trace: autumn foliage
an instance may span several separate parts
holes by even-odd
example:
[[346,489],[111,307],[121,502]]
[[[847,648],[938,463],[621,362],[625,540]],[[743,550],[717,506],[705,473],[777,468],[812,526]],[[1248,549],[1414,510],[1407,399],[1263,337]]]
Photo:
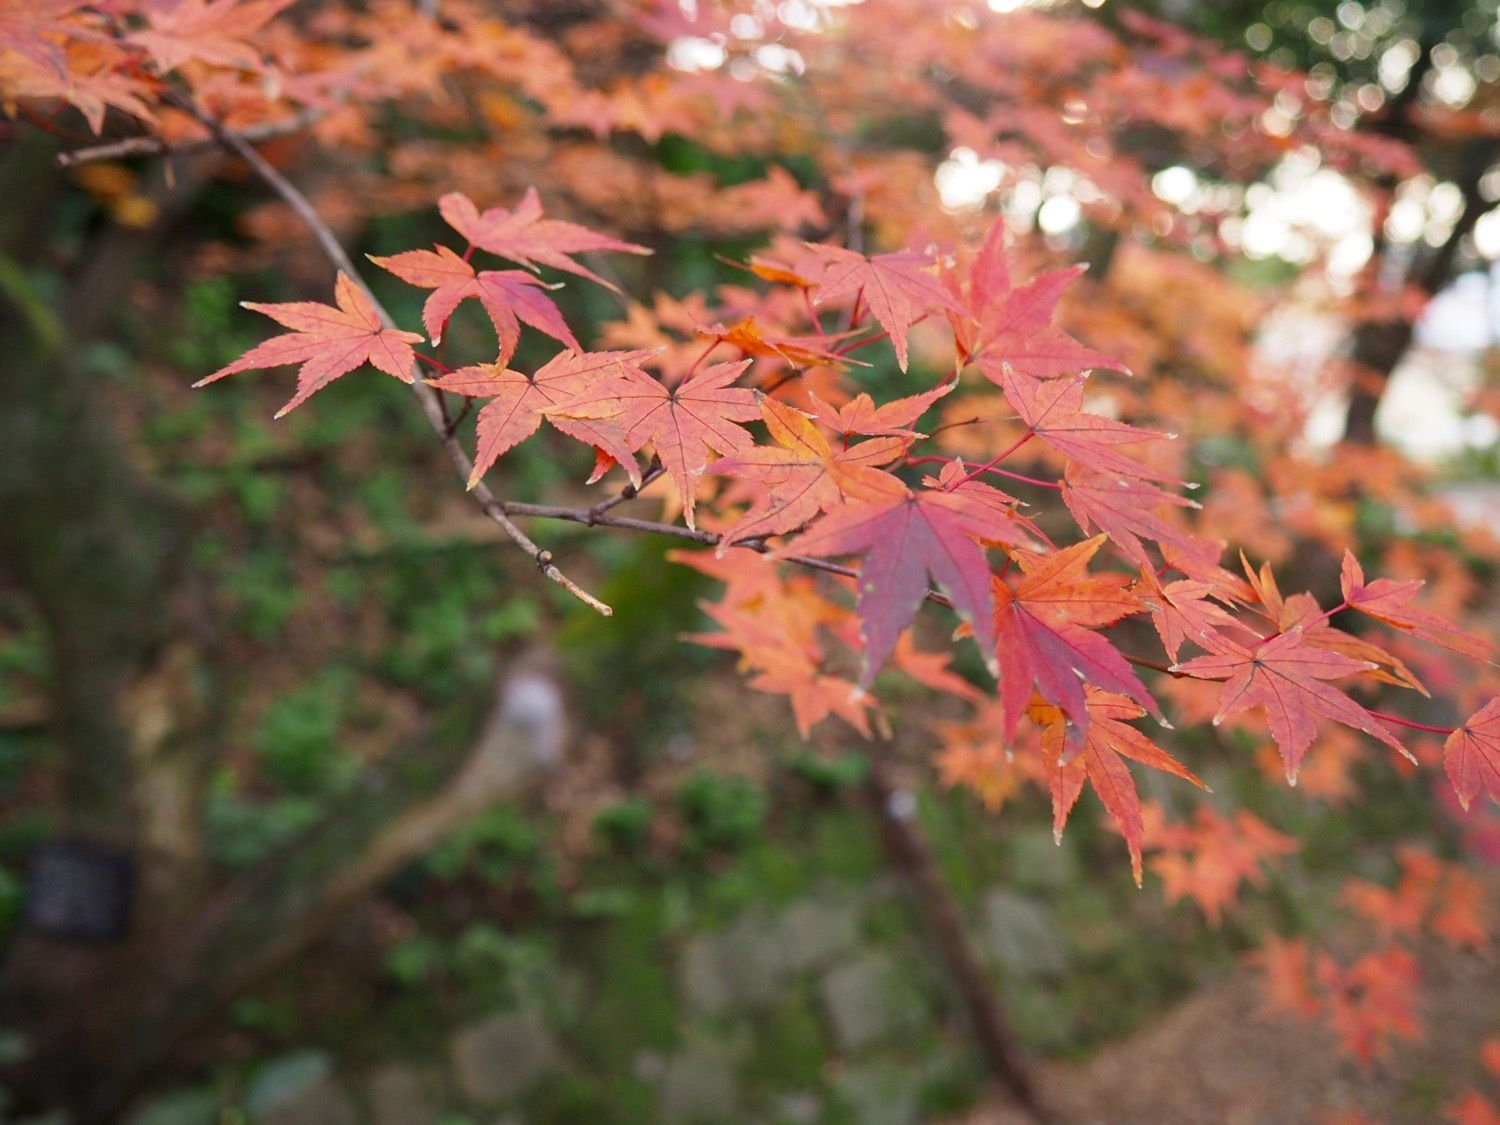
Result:
[[[1397,577],[1367,576],[1347,512],[1361,490],[1400,487],[1368,451],[1312,467],[1279,457],[1296,420],[1240,400],[1249,365],[1245,305],[1204,259],[1231,252],[1211,235],[1211,211],[1174,215],[1118,139],[1133,128],[1176,150],[1214,139],[1223,180],[1248,179],[1298,143],[1349,171],[1409,167],[1401,146],[1334,125],[1311,103],[1291,136],[1262,128],[1269,103],[1301,88],[1296,75],[1227,54],[1153,21],[1130,17],[1114,28],[1031,11],[983,19],[964,6],[873,3],[777,33],[797,61],[776,73],[752,36],[728,30],[752,5],[629,5],[634,16],[558,38],[459,3],[388,33],[396,5],[302,9],[283,0],[126,0],[97,4],[0,2],[0,88],[8,105],[32,117],[70,104],[95,133],[117,117],[169,148],[300,131],[327,145],[372,146],[370,104],[399,104],[460,129],[467,109],[432,92],[477,89],[482,145],[404,149],[377,202],[333,198],[346,209],[437,210],[449,236],[323,273],[333,299],[245,305],[284,328],[200,383],[248,372],[280,388],[295,365],[295,389],[279,412],[339,409],[339,379],[391,377],[409,385],[470,490],[551,578],[568,562],[530,540],[555,520],[679,539],[673,558],[720,583],[695,642],[733,653],[750,689],[785,696],[799,730],[834,721],[874,740],[902,737],[887,689],[902,677],[946,698],[935,756],[941,773],[997,807],[1033,783],[1049,794],[1058,835],[1087,787],[1120,831],[1137,883],[1148,868],[1215,923],[1296,844],[1246,812],[1170,825],[1136,791],[1142,768],[1202,789],[1204,766],[1162,746],[1174,728],[1236,724],[1269,738],[1288,782],[1317,771],[1321,744],[1430,764],[1433,737],[1460,803],[1500,800],[1500,697],[1493,696],[1495,645],[1454,622],[1463,598],[1435,605],[1413,574],[1427,558],[1396,555]],[[1344,901],[1385,943],[1348,964],[1295,943],[1274,943],[1261,954],[1275,1005],[1326,1020],[1356,1058],[1374,1060],[1415,1029],[1408,941],[1421,930],[1477,945],[1484,927],[1458,907],[1473,890],[1432,858],[1406,854],[1397,890],[1352,884]],[[863,121],[916,113],[939,120],[946,139],[1011,163],[1073,166],[1088,220],[1121,237],[1110,280],[1096,280],[997,215],[941,209],[913,153],[849,147]],[[651,224],[756,234],[763,247],[741,255],[742,281],[676,297],[646,285]],[[676,132],[723,151],[794,152],[815,168],[718,189],[654,170],[611,136],[651,143]],[[566,505],[507,500],[507,459],[519,446],[562,437],[579,485]],[[711,70],[652,66],[590,85],[599,57],[618,44],[683,41],[716,44],[729,60]],[[1468,716],[1445,728],[1374,708],[1376,690],[1427,698],[1431,676]],[[1203,455],[1198,439],[1227,432],[1267,452],[1269,482]],[[564,316],[564,287],[625,303],[596,337]],[[396,325],[373,294],[377,270],[420,292],[420,322]],[[447,326],[469,300],[483,308],[494,338],[459,356]],[[1224,331],[1173,335],[1180,302]],[[1291,534],[1316,544],[1316,573],[1291,561]],[[843,81],[853,60],[887,79],[874,90]],[[1208,58],[1188,96],[1169,75]],[[507,144],[528,176],[491,172]],[[659,506],[652,520],[616,510],[638,496]],[[1131,49],[1157,64],[1123,69],[1105,64]],[[284,208],[256,220],[279,235],[291,222]]]

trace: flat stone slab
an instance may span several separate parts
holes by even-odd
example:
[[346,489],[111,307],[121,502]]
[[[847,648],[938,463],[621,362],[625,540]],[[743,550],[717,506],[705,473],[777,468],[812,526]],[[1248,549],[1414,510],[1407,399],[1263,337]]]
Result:
[[368,1077],[365,1086],[366,1100],[375,1125],[436,1125],[442,1115],[441,1079],[434,1070],[393,1064],[376,1071]]
[[679,987],[684,1000],[695,1012],[711,1015],[718,1014],[732,1007],[764,1007],[772,1002],[787,971],[778,939],[776,919],[759,909],[749,909],[720,931],[696,936],[685,945],[678,969]]
[[1003,887],[990,889],[983,899],[984,943],[1004,971],[1020,975],[1055,977],[1067,972],[1069,960],[1063,932],[1057,925],[1050,910],[1041,902]]
[[277,1102],[273,1107],[253,1117],[257,1125],[359,1125],[360,1119],[354,1103],[343,1086],[330,1078],[325,1078],[308,1087],[294,1097]]
[[455,1078],[464,1097],[475,1104],[490,1104],[503,1101],[521,1092],[555,1064],[557,1048],[550,1030],[536,1011],[524,1010],[489,1017],[467,1026],[452,1036],[449,1044]]
[[219,1125],[223,1114],[221,1098],[216,1090],[205,1088],[192,1088],[168,1092],[143,1105],[128,1118],[130,1125]]
[[326,1053],[315,1051],[304,1051],[273,1059],[262,1065],[251,1080],[245,1092],[245,1103],[250,1120],[259,1125],[358,1125],[359,1118],[355,1105],[346,1091],[333,1077],[333,1061]]
[[860,913],[857,903],[849,897],[831,897],[827,899],[802,899],[787,906],[778,917],[773,947],[783,967],[789,972],[800,972],[819,967],[858,944],[860,928]]
[[663,1070],[658,1095],[658,1120],[667,1125],[701,1125],[739,1120],[739,1091],[734,1062],[727,1048],[707,1040],[691,1042],[668,1059]]
[[919,1003],[909,984],[901,980],[895,960],[885,953],[868,953],[824,973],[818,985],[819,997],[832,1029],[834,1039],[842,1052],[848,1054],[893,1037],[911,1025],[919,1015]]

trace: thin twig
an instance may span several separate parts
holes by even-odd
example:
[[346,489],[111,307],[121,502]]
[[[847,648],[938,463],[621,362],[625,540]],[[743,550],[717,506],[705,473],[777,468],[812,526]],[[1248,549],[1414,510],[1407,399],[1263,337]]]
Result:
[[[121,159],[136,156],[163,154],[171,156],[187,155],[223,146],[218,136],[175,144],[154,136],[136,136],[58,154],[55,161],[59,167],[66,168],[95,162]],[[229,131],[246,142],[258,142],[295,134],[302,131],[326,114],[322,109],[307,109],[283,121]]]
[[[391,329],[397,325],[370,289],[337,238],[304,194],[242,137],[230,131],[185,98],[170,94],[166,100],[184,109],[211,130],[220,143],[246,161],[259,177],[288,204],[313,234],[327,258],[365,293],[382,324]],[[554,563],[552,553],[540,547],[509,518],[507,504],[480,481],[469,491],[488,517],[535,563],[543,575],[598,612],[609,617],[613,609],[572,581]],[[413,370],[410,387],[430,425],[462,481],[469,479],[474,465],[450,432],[441,396],[424,382],[419,371]]]
[[600,516],[621,504],[639,496],[642,491],[665,473],[665,469],[656,458],[643,476],[639,485],[628,483],[615,495],[597,503],[589,510],[591,523],[597,522]]

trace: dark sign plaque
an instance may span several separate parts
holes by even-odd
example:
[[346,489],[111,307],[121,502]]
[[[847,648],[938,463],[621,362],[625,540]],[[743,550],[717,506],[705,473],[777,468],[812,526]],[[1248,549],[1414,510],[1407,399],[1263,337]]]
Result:
[[111,942],[124,936],[128,926],[134,879],[134,866],[126,852],[100,844],[74,840],[60,840],[43,842],[34,848],[28,861],[22,923],[31,930],[55,937]]

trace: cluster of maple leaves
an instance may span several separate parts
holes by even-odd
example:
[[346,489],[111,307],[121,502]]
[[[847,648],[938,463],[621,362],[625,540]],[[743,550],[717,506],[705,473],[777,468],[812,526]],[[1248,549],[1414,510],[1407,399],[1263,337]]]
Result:
[[[1086,785],[1093,787],[1126,841],[1138,881],[1144,863],[1213,921],[1293,845],[1244,811],[1175,825],[1139,799],[1127,760],[1202,784],[1154,740],[1156,725],[1213,721],[1268,731],[1276,770],[1340,800],[1362,737],[1421,754],[1437,733],[1458,802],[1500,796],[1500,704],[1484,676],[1434,686],[1482,705],[1458,728],[1436,728],[1369,709],[1358,690],[1392,684],[1426,694],[1412,640],[1488,663],[1495,649],[1416,603],[1421,582],[1367,578],[1346,552],[1336,606],[1281,591],[1269,565],[1225,566],[1223,537],[1259,556],[1284,557],[1289,530],[1342,546],[1349,523],[1309,493],[1394,488],[1391,466],[1351,453],[1332,466],[1264,459],[1280,508],[1271,515],[1250,472],[1219,466],[1201,507],[1167,435],[1120,420],[1144,403],[1086,373],[1125,370],[1116,351],[1147,377],[1155,413],[1197,430],[1249,427],[1263,453],[1294,430],[1293,412],[1241,413],[1252,301],[1200,258],[1218,256],[1234,193],[1212,193],[1190,213],[1167,205],[1122,133],[1146,133],[1187,153],[1213,152],[1213,176],[1249,183],[1294,146],[1316,146],[1326,164],[1353,174],[1407,176],[1419,169],[1403,144],[1333,123],[1299,75],[1218,50],[1170,26],[1123,11],[1116,27],[1034,11],[976,14],[973,5],[877,1],[821,8],[808,28],[753,2],[608,4],[590,22],[553,35],[546,4],[310,4],[279,20],[290,0],[0,0],[0,96],[6,108],[52,130],[58,104],[72,106],[94,133],[124,117],[169,149],[212,141],[216,125],[252,138],[306,133],[328,158],[381,151],[380,176],[327,175],[325,189],[345,217],[438,204],[457,241],[373,259],[378,267],[427,293],[420,333],[391,325],[358,276],[339,276],[332,303],[251,304],[287,329],[209,377],[295,363],[298,387],[280,415],[362,365],[478,403],[471,488],[546,424],[594,453],[593,485],[618,468],[632,493],[665,484],[663,528],[710,545],[672,555],[724,584],[699,642],[737,653],[751,688],[786,696],[802,732],[832,716],[868,737],[889,732],[878,676],[893,670],[947,697],[959,717],[937,724],[939,770],[997,807],[1027,781],[1049,791],[1059,834]],[[1088,310],[1090,349],[1056,324],[1059,301],[1081,271],[1063,268],[1020,282],[1004,226],[971,240],[971,219],[938,210],[927,156],[866,143],[861,125],[914,115],[941,122],[942,137],[1010,170],[1067,169],[1088,222],[1101,229],[1153,232],[1151,246],[1123,239],[1111,267],[1112,299]],[[629,231],[823,232],[838,206],[894,254],[783,237],[746,268],[760,284],[632,303],[591,350],[566,322],[539,267],[615,288],[597,255],[645,248],[545,214],[534,188],[507,209],[473,203],[532,181]],[[1374,1057],[1413,1028],[1410,951],[1393,944],[1347,966],[1303,946],[1271,944],[1265,962],[1293,1009],[1327,1018],[1356,1057]],[[1473,925],[1471,885],[1413,859],[1391,901],[1356,887],[1348,903],[1397,938]],[[674,132],[721,153],[804,158],[825,184],[821,196],[772,163],[764,178],[728,188],[632,153]],[[478,300],[497,338],[485,361],[450,369],[438,352],[455,309]],[[919,648],[917,612],[926,601],[961,646],[972,644],[989,676],[957,674],[952,651]],[[925,386],[878,403],[859,373],[882,344]],[[723,65],[706,69],[601,65],[639,56],[642,36],[662,55],[686,40],[720,51]],[[398,146],[376,120],[390,105],[428,125],[421,143]],[[511,367],[525,329],[562,349],[535,370]],[[1340,613],[1393,629],[1390,649],[1332,624]],[[247,227],[270,244],[286,240],[290,216],[252,215]],[[798,83],[765,64],[767,44],[796,60]],[[1165,376],[1178,367],[1203,377],[1188,391]],[[1488,1102],[1470,1094],[1462,1120],[1481,1121]],[[1258,127],[1271,107],[1286,124],[1279,132]],[[1154,632],[1165,660],[1138,651]],[[621,132],[647,144],[611,146]]]
[[[478,250],[530,268],[543,264],[602,282],[576,255],[644,249],[544,215],[532,192],[514,209],[479,209],[463,195],[445,196],[439,210],[466,244],[374,258],[376,264],[429,294],[422,324],[435,345],[458,304],[478,299],[495,327],[496,360],[452,370],[413,349],[420,335],[384,324],[358,285],[340,276],[334,307],[307,302],[252,306],[294,331],[267,341],[202,382],[252,368],[300,363],[296,392],[281,414],[363,363],[410,382],[427,366],[430,386],[485,403],[478,414],[472,486],[544,422],[594,451],[593,482],[618,465],[635,489],[647,481],[637,457],[649,453],[652,476],[665,476],[688,529],[706,525],[718,548],[699,565],[727,583],[710,643],[737,651],[756,688],[789,695],[801,729],[834,714],[868,734],[876,675],[905,644],[898,668],[972,703],[980,693],[908,641],[914,617],[925,599],[950,606],[997,683],[991,718],[1004,745],[1020,749],[1023,722],[1040,734],[1031,747],[1053,801],[1058,832],[1086,784],[1095,790],[1124,836],[1139,881],[1144,823],[1127,759],[1202,785],[1138,724],[1167,719],[1136,667],[1223,684],[1213,722],[1258,707],[1292,781],[1324,723],[1339,723],[1408,755],[1395,730],[1417,724],[1369,710],[1345,690],[1360,677],[1426,692],[1408,666],[1371,640],[1334,627],[1331,617],[1349,611],[1480,661],[1492,646],[1414,603],[1420,582],[1368,581],[1353,554],[1344,556],[1341,603],[1325,611],[1309,593],[1282,596],[1269,565],[1237,575],[1219,565],[1224,544],[1195,536],[1182,518],[1184,484],[1143,454],[1166,436],[1087,409],[1088,371],[1121,367],[1053,325],[1055,307],[1077,270],[1054,270],[1022,283],[1011,277],[1004,224],[997,222],[977,253],[941,258],[913,250],[871,255],[810,243],[792,261],[751,263],[756,274],[805,298],[806,333],[784,338],[763,334],[751,319],[702,328],[708,345],[675,381],[652,374],[652,351],[584,351],[541,282],[523,269],[477,270],[471,261]],[[916,455],[923,415],[961,384],[999,395],[1021,425],[1021,436],[981,463],[941,454]],[[944,319],[953,345],[951,368],[926,391],[877,405],[851,375],[854,352],[886,339],[905,370],[913,324]],[[1500,793],[1500,701],[1492,701],[1446,738],[1447,769],[1461,801]],[[1064,546],[1043,530],[1044,512],[998,486],[1013,481],[1058,498],[1082,537]],[[1106,631],[1136,617],[1149,619],[1171,664],[1125,653]],[[522,323],[554,339],[564,348],[533,372],[510,368]],[[1061,479],[1032,478],[1007,466],[1033,440],[1063,460]],[[785,573],[799,564],[844,571],[818,581]],[[794,376],[816,366],[823,394],[802,389]],[[739,350],[739,360],[705,362],[718,348]],[[853,613],[840,601],[839,586],[853,588]]]

